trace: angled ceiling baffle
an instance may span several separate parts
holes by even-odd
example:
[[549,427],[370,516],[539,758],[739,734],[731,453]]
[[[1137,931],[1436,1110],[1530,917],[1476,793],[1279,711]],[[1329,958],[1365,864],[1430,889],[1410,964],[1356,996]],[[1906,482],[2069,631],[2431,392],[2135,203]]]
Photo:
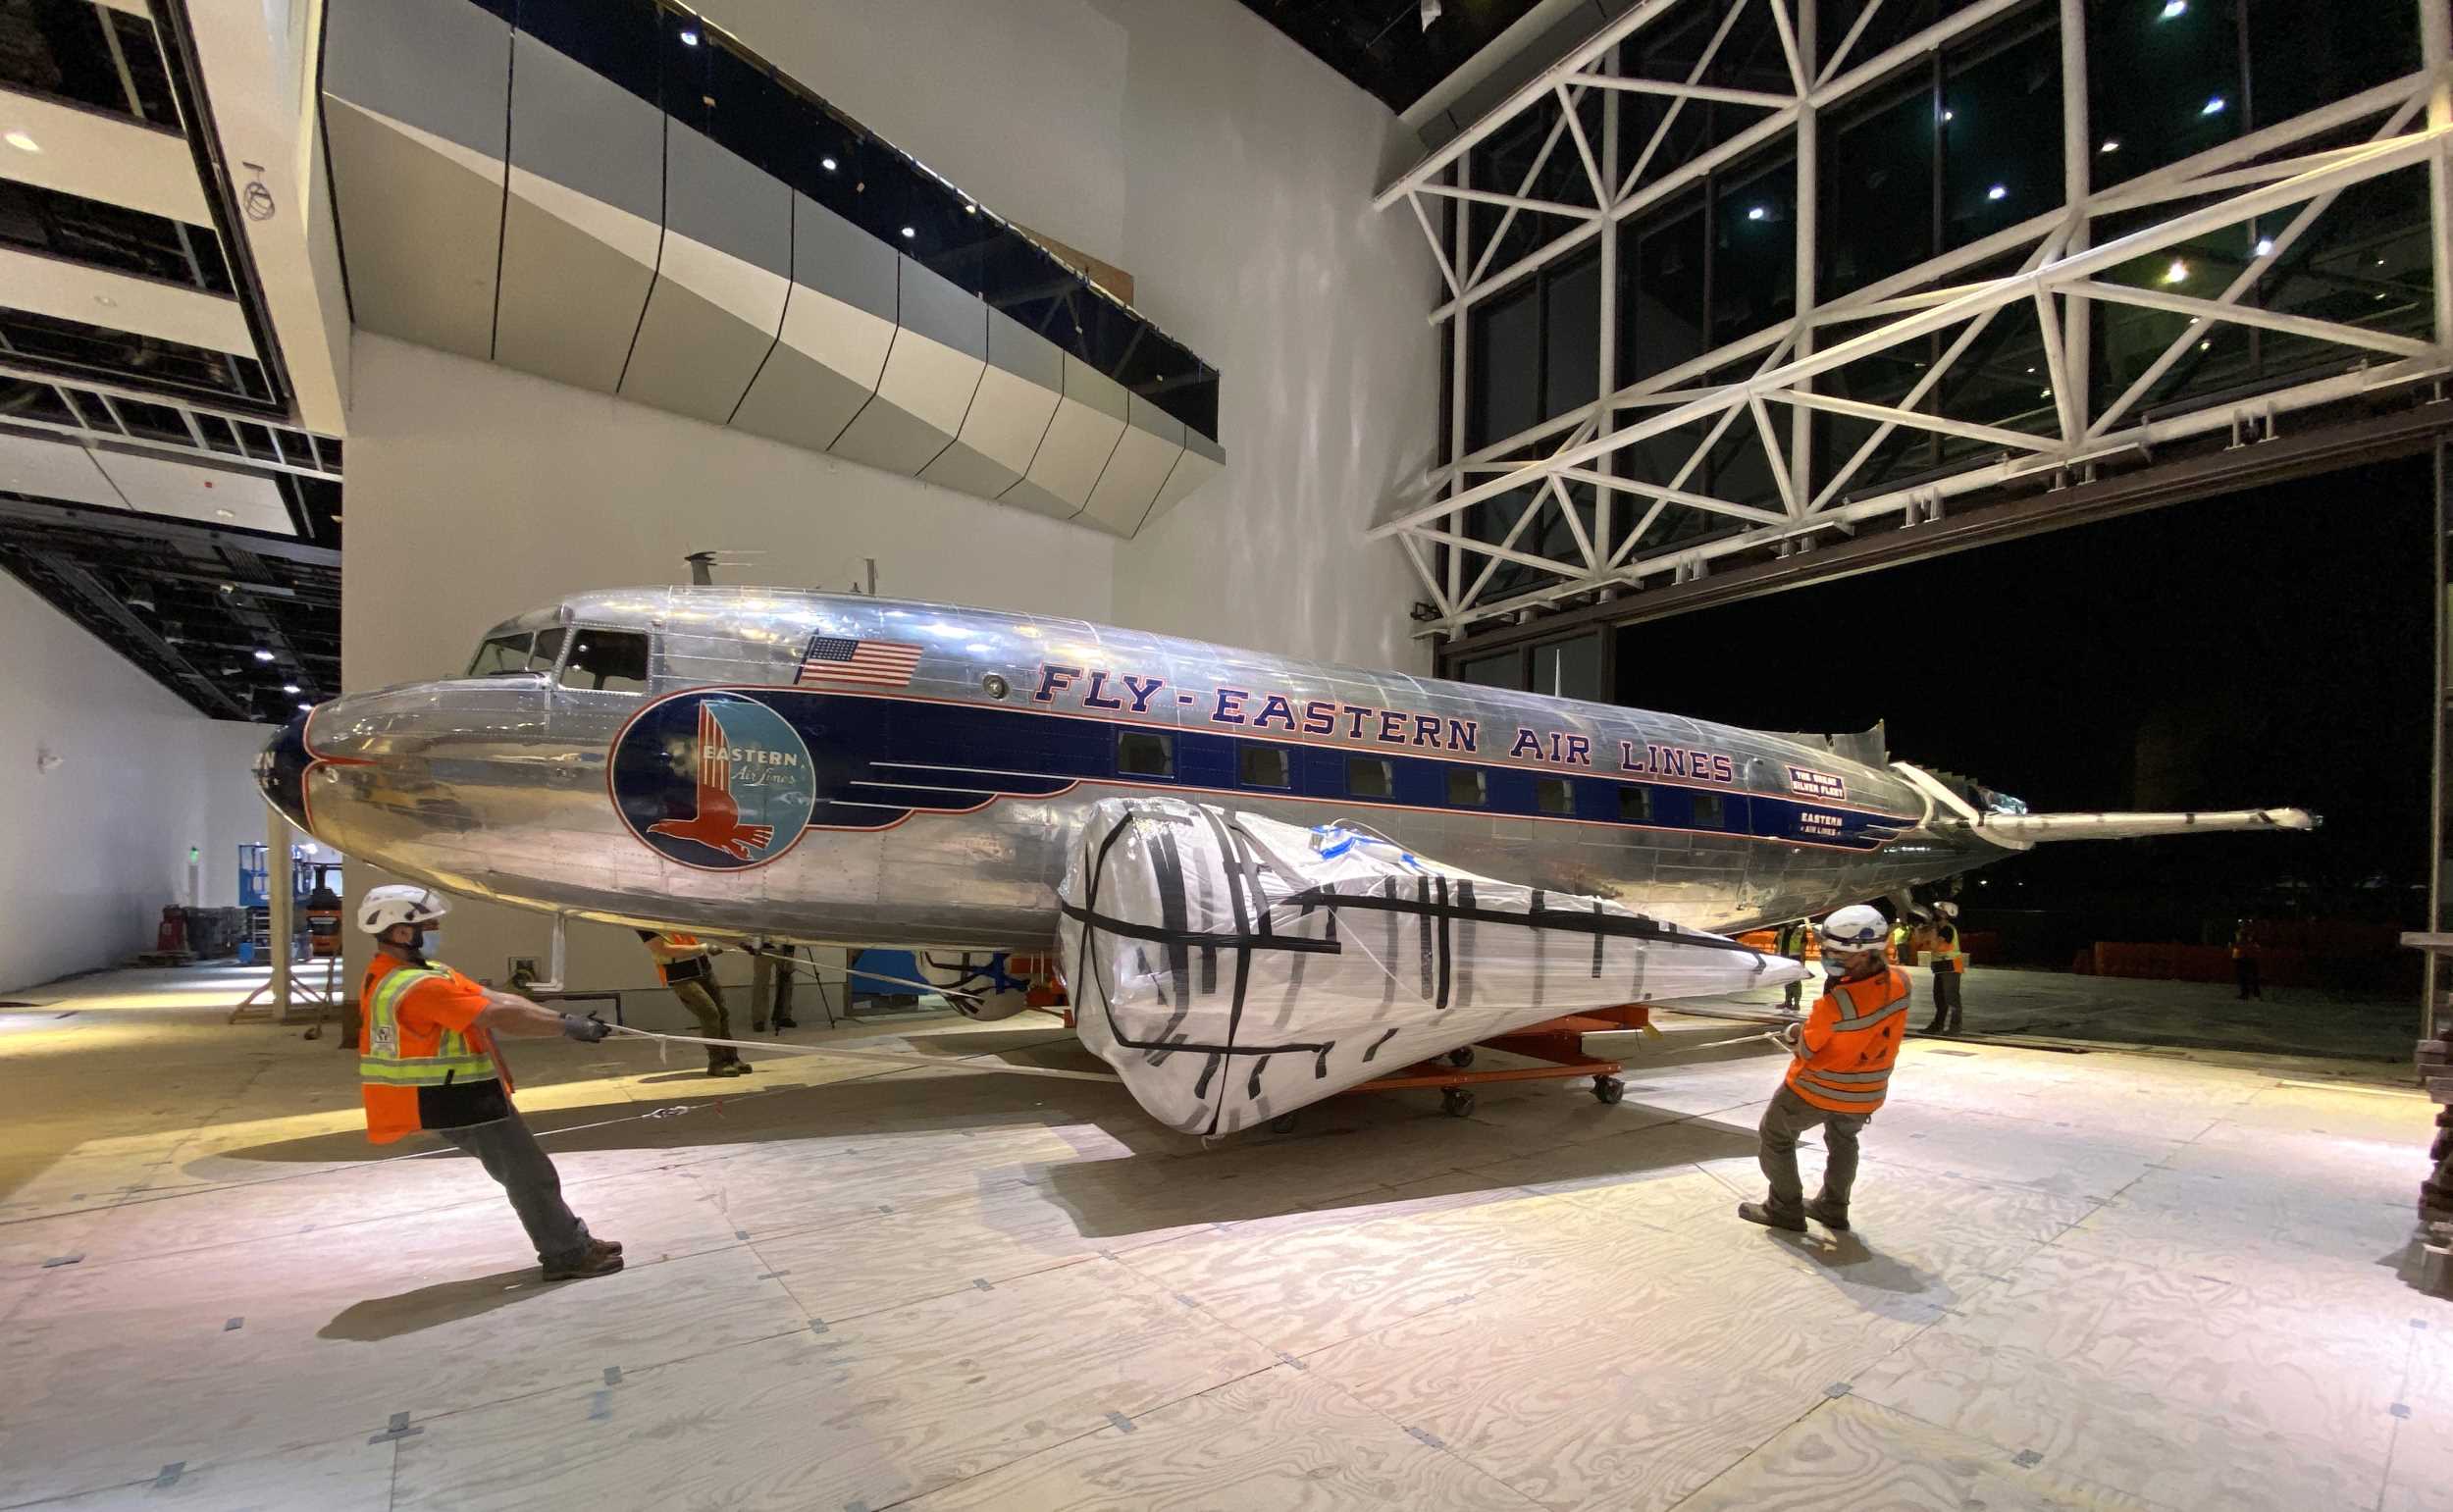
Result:
[[339,225],[354,320],[367,329],[1128,537],[1221,471],[1215,370],[1027,236],[684,10],[630,0],[329,0],[322,86]]

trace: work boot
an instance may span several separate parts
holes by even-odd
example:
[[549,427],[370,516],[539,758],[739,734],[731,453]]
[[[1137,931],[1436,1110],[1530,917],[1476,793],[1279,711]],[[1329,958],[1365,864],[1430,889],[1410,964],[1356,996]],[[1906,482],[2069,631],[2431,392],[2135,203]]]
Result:
[[543,1278],[548,1281],[588,1278],[613,1274],[623,1269],[624,1262],[618,1248],[592,1240],[587,1247],[575,1255],[544,1263]]
[[1955,1035],[1962,1033],[1962,1019],[1960,1011],[1953,1011],[1949,1017],[1949,1020],[1945,1032]]
[[1772,1228],[1795,1232],[1806,1232],[1806,1224],[1803,1217],[1776,1213],[1765,1204],[1743,1201],[1738,1207],[1738,1214],[1745,1221]]
[[1803,1211],[1806,1217],[1835,1231],[1848,1231],[1851,1226],[1845,1207],[1835,1206],[1818,1197],[1805,1203]]
[[799,1027],[797,1021],[789,1017],[779,1017],[773,1020],[773,1028],[778,1031]]
[[1921,1031],[1924,1035],[1940,1035],[1949,1031],[1946,1017],[1938,1011],[1935,1017]]

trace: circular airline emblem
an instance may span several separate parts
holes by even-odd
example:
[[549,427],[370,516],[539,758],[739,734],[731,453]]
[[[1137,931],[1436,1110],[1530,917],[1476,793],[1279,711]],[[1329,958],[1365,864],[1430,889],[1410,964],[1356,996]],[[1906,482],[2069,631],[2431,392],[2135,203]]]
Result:
[[626,824],[641,841],[671,860],[704,869],[736,871],[776,860],[798,841],[808,825],[814,802],[815,774],[808,745],[783,715],[765,704],[728,693],[684,694],[646,708],[618,737],[608,764],[611,795]]

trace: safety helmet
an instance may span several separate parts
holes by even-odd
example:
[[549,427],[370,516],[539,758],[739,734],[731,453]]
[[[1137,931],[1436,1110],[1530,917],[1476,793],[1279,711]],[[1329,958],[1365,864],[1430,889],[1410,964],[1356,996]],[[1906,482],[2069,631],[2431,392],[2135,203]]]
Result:
[[1826,917],[1817,929],[1825,953],[1848,954],[1881,953],[1890,930],[1890,924],[1878,910],[1868,905],[1855,905],[1837,910]]
[[391,927],[402,924],[426,924],[441,918],[447,911],[447,905],[442,895],[428,888],[411,884],[390,884],[371,889],[362,900],[357,916],[358,927],[367,934],[379,936]]
[[1958,905],[1953,902],[1943,901],[1935,905],[1936,910],[1942,918],[1955,918],[1958,915],[1959,910]]

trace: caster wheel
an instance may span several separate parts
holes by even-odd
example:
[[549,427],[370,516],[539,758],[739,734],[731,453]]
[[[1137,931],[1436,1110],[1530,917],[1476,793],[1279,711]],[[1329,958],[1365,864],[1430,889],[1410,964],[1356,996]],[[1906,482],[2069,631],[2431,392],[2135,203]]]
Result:
[[1442,1090],[1442,1111],[1449,1117],[1463,1119],[1471,1116],[1476,1106],[1475,1094],[1469,1090],[1453,1087]]
[[1475,1063],[1475,1050],[1471,1047],[1462,1047],[1448,1053],[1445,1059],[1451,1067],[1461,1069],[1469,1068]]
[[1273,1133],[1282,1135],[1292,1133],[1297,1125],[1297,1118],[1293,1112],[1275,1117],[1270,1122],[1269,1127]]
[[1621,1079],[1609,1076],[1595,1076],[1592,1092],[1596,1099],[1605,1106],[1614,1106],[1622,1101],[1626,1085]]

